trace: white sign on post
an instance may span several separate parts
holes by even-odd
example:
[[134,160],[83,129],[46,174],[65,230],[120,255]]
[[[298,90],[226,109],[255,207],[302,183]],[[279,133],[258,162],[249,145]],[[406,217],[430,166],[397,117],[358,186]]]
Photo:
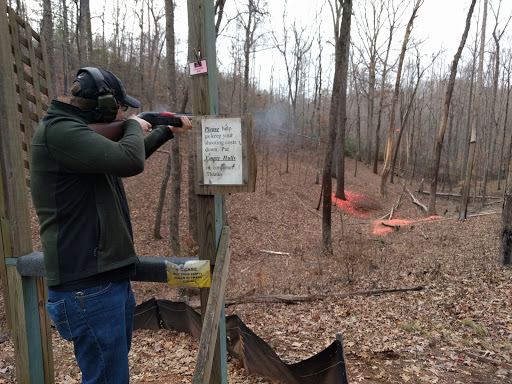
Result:
[[243,185],[243,162],[242,139],[242,129],[241,118],[202,118],[202,158],[204,181],[204,185]]

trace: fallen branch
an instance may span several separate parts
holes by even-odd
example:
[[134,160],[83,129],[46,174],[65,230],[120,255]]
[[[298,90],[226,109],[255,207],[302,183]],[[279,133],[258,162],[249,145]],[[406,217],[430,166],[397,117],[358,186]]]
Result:
[[297,195],[295,192],[294,194],[299,201],[305,208],[305,209],[318,216],[318,217],[322,217],[321,216],[319,213],[308,207],[304,203]]
[[501,367],[508,367],[510,370],[511,364],[506,362],[497,360],[486,356],[485,354],[483,355],[480,354],[479,351],[475,351],[475,352],[454,348],[454,352],[455,351],[460,355],[465,355],[471,358],[484,363],[490,364]]
[[401,204],[401,200],[404,192],[402,190],[402,194],[399,197],[396,203],[396,204],[393,205],[389,214],[387,214],[380,218],[381,220],[386,219],[391,220],[393,217],[394,212],[399,208]]
[[489,215],[496,214],[500,214],[503,212],[497,211],[493,211],[491,212],[485,212],[477,214],[468,215],[467,217],[469,218],[470,217],[475,217]]
[[481,362],[498,366],[510,366],[510,365],[500,361],[473,353],[468,351],[461,352],[471,358]]
[[[450,193],[436,192],[436,196],[445,197],[454,197],[458,198],[463,196],[460,194],[454,193]],[[488,195],[490,196],[486,196],[485,195],[485,199],[496,199],[500,200],[503,198],[501,197],[494,196]],[[430,195],[430,191],[426,191],[420,190],[418,192],[423,194]],[[472,198],[477,199],[483,199],[484,197],[484,196],[479,195],[481,196],[472,196]]]
[[259,250],[259,252],[264,253],[272,254],[277,255],[289,255],[289,253],[285,252],[272,251],[268,250]]
[[393,217],[394,211],[399,209],[399,208],[402,203],[402,199],[406,189],[405,183],[403,183],[403,187],[402,192],[399,197],[396,203],[392,208],[390,213],[389,214],[388,220],[391,220]]
[[426,211],[427,211],[427,207],[417,200],[413,194],[407,189],[407,191],[411,197],[411,198],[413,201],[413,203],[417,205]]
[[[460,194],[454,193],[450,193],[436,192],[436,196],[445,197],[462,197],[462,195]],[[430,195],[430,191],[419,190],[418,192],[422,194],[429,195]]]
[[226,306],[245,303],[281,303],[292,304],[302,302],[309,302],[323,300],[334,297],[335,298],[342,298],[354,296],[363,296],[380,295],[386,293],[394,293],[412,291],[419,291],[425,288],[422,286],[416,286],[418,287],[391,289],[380,289],[337,294],[323,295],[249,295],[245,295],[230,297],[226,297],[225,302]]
[[387,226],[392,228],[396,231],[398,231],[400,229],[400,225],[398,224],[393,224],[386,222],[385,223],[383,220],[382,225]]

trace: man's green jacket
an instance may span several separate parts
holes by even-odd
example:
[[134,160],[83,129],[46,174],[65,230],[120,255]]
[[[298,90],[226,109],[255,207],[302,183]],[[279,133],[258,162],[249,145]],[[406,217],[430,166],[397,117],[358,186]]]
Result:
[[159,127],[144,138],[139,122],[127,119],[123,136],[118,142],[112,141],[94,132],[87,124],[93,123],[95,118],[91,112],[85,112],[71,105],[54,100],[35,132],[31,145],[31,172],[30,181],[32,198],[39,221],[48,287],[62,290],[71,290],[88,286],[95,282],[110,281],[133,274],[133,266],[138,261],[135,251],[127,201],[121,178],[137,175],[143,171],[146,158],[174,135],[167,127]]

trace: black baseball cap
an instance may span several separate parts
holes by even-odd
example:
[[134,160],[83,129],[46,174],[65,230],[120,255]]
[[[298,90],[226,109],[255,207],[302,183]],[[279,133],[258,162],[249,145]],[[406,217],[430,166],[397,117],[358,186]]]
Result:
[[127,94],[121,81],[116,75],[111,72],[101,68],[89,67],[83,67],[78,72],[75,81],[79,82],[81,87],[80,91],[75,96],[77,96],[88,99],[97,99],[99,95],[112,94],[116,100],[129,107],[138,108],[141,106],[141,102]]

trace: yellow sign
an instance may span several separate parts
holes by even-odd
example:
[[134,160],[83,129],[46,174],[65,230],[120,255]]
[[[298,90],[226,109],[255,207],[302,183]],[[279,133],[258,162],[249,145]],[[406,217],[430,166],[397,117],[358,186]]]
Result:
[[211,286],[210,261],[208,260],[191,260],[181,264],[177,264],[167,261],[165,262],[166,268],[168,285],[174,286],[187,287],[206,288]]

